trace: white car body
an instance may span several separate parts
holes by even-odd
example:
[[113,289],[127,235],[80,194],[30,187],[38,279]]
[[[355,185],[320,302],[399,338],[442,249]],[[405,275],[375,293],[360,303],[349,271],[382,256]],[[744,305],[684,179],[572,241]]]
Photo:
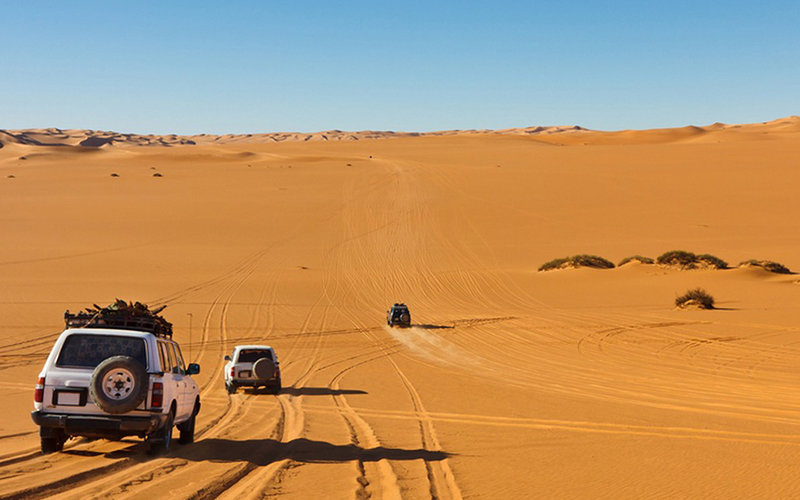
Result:
[[[146,436],[163,425],[169,412],[174,412],[173,424],[182,424],[197,414],[200,407],[199,388],[186,369],[179,346],[171,339],[140,331],[104,328],[70,328],[63,331],[55,343],[39,375],[39,382],[35,399],[33,417],[35,423],[42,426],[42,436],[45,436],[45,428],[59,428],[68,436],[118,437],[126,435]],[[94,367],[70,365],[61,354],[65,345],[72,337],[74,342],[90,342],[93,337],[73,338],[77,335],[102,337],[96,345],[107,348],[110,342],[109,338],[126,338],[123,342],[140,341],[144,344],[144,365],[148,387],[144,401],[135,409],[119,414],[111,414],[99,407],[92,399],[89,388]],[[163,388],[162,405],[153,405],[153,385],[159,382]],[[109,352],[108,357],[119,353]]]
[[[223,370],[226,388],[232,393],[239,387],[243,386],[254,387],[262,386],[271,387],[277,392],[281,389],[281,378],[279,362],[273,348],[265,345],[240,345],[235,347],[231,356],[225,356],[227,362]],[[254,361],[241,359],[243,353],[251,353],[254,351],[263,351],[273,361],[275,369],[271,377],[265,378],[258,377],[254,372]]]

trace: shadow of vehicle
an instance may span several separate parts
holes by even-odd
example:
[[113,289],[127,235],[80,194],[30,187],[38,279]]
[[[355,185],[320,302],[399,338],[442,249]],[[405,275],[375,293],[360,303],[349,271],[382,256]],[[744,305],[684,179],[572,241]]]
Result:
[[456,327],[449,325],[424,324],[412,324],[411,327],[416,328],[424,329],[424,330],[447,329],[452,329]]
[[334,389],[326,387],[301,387],[297,388],[293,387],[285,387],[281,389],[280,394],[286,394],[294,396],[327,396],[346,395],[367,394],[366,391],[355,389]]
[[235,440],[215,438],[200,440],[188,447],[176,447],[169,455],[192,461],[209,461],[216,462],[249,463],[258,466],[265,466],[278,460],[287,459],[305,463],[330,463],[356,461],[372,462],[384,459],[405,461],[410,460],[440,461],[452,455],[443,451],[433,451],[421,449],[408,449],[381,447],[373,448],[362,448],[353,444],[345,445],[336,445],[329,442],[300,438],[287,442],[283,442],[272,439]]
[[[283,387],[278,394],[285,394],[295,396],[325,396],[350,395],[367,394],[366,391],[354,389],[334,389],[326,387]],[[250,388],[244,388],[246,394],[261,394],[276,395],[271,389],[261,387],[256,389]]]

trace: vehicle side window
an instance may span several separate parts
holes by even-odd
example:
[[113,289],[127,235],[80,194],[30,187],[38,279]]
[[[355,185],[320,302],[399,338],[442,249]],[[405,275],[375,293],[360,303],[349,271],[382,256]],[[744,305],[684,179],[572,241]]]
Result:
[[175,344],[170,343],[169,345],[170,349],[169,349],[172,355],[172,372],[176,374],[184,374],[183,368],[175,349]]
[[177,362],[179,367],[182,374],[185,374],[186,370],[185,364],[182,355],[182,353],[178,344],[173,344],[175,349]]
[[175,361],[174,362],[175,356],[173,351],[168,343],[164,342],[163,347],[167,361],[164,368],[164,373],[174,373]]
[[161,370],[162,372],[166,372],[170,371],[171,367],[167,353],[165,343],[159,340],[158,344],[158,348]]

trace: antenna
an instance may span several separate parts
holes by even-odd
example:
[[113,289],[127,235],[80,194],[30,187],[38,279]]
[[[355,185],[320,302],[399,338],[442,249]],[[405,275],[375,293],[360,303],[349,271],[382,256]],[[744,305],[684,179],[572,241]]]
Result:
[[193,314],[190,312],[186,314],[189,316],[189,339],[188,348],[189,354],[188,358],[191,360],[192,359],[191,355],[192,343],[192,322]]

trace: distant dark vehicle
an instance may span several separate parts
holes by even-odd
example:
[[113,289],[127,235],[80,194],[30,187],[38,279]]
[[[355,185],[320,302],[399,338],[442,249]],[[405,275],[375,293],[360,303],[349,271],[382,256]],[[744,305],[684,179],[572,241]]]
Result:
[[391,327],[397,326],[406,328],[411,326],[411,319],[408,307],[402,303],[395,303],[387,312],[387,324]]

